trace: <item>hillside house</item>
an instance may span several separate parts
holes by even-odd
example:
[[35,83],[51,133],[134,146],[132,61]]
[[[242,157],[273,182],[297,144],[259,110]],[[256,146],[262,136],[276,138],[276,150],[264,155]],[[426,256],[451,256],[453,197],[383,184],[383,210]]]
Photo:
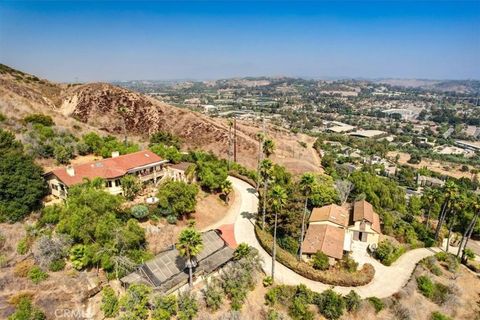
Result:
[[165,166],[168,160],[164,160],[154,153],[148,150],[146,150],[124,155],[119,155],[118,152],[113,152],[111,158],[101,160],[78,165],[70,165],[66,167],[53,170],[49,172],[45,175],[50,192],[54,196],[63,199],[67,198],[68,189],[75,185],[83,183],[85,179],[103,178],[106,182],[106,190],[112,194],[123,194],[123,190],[121,186],[121,178],[129,174],[137,176],[143,183],[150,182],[155,183],[163,177],[166,171]]
[[313,209],[310,217],[307,231],[302,246],[302,254],[304,260],[309,260],[317,251],[321,251],[327,255],[331,264],[334,264],[336,260],[342,259],[344,253],[351,251],[353,247],[366,249],[370,244],[378,244],[381,232],[380,227],[380,222],[378,214],[374,212],[372,205],[365,200],[361,200],[354,203],[352,210],[333,204]]

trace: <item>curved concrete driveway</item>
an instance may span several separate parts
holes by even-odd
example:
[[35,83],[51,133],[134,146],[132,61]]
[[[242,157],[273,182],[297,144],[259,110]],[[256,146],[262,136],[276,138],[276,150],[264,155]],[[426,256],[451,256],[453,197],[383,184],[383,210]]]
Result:
[[[342,294],[346,294],[353,289],[363,298],[371,296],[382,298],[390,296],[401,289],[406,283],[410,277],[413,270],[418,261],[439,251],[439,249],[434,250],[432,249],[422,248],[409,251],[403,255],[390,267],[385,266],[367,255],[354,257],[359,264],[370,263],[375,267],[375,275],[373,281],[366,285],[357,287],[344,287],[327,285],[322,283],[305,278],[276,261],[275,270],[276,282],[292,285],[304,284],[314,291],[320,292],[330,288]],[[258,206],[258,197],[254,188],[247,183],[239,179],[233,177],[229,177],[234,189],[236,200],[231,210],[237,213],[234,230],[237,243],[246,243],[253,247],[257,248],[263,260],[262,266],[266,274],[270,274],[271,270],[271,257],[260,245],[255,235],[254,228],[254,220]],[[228,215],[231,220],[233,215]]]

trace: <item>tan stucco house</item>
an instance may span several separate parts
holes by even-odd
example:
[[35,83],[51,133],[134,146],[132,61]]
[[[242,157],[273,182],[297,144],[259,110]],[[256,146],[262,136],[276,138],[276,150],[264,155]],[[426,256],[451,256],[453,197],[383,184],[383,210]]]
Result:
[[378,244],[379,236],[381,233],[379,216],[373,209],[372,205],[364,200],[354,202],[352,210],[333,204],[318,208],[314,208],[310,217],[307,231],[302,246],[302,259],[309,260],[318,250],[323,252],[329,257],[331,265],[337,260],[342,259],[344,253],[352,250],[352,245],[359,244],[355,247],[366,247],[371,244]]
[[45,175],[50,192],[53,196],[64,199],[68,196],[68,188],[74,185],[82,183],[86,179],[103,178],[106,182],[106,190],[112,194],[123,194],[121,183],[121,178],[129,174],[137,176],[143,182],[147,182],[151,181],[155,183],[165,175],[165,165],[168,161],[163,159],[149,150],[145,150],[125,155],[120,155],[116,152],[112,153],[112,157],[97,161],[73,166],[71,165],[53,170],[49,172]]

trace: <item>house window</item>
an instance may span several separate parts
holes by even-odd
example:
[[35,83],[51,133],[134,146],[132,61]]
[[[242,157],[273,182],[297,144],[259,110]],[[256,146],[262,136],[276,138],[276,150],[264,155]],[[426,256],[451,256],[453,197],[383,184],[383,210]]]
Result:
[[121,186],[121,182],[120,179],[116,179],[115,181],[115,185],[118,187]]
[[112,181],[108,180],[110,181],[107,181],[107,186],[108,188],[112,188]]

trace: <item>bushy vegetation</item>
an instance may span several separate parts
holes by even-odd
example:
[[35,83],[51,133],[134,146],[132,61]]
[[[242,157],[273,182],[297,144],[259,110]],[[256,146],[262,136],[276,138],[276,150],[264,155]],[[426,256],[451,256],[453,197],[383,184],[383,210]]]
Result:
[[92,153],[101,156],[105,158],[111,157],[113,151],[117,151],[121,155],[127,154],[139,151],[140,149],[138,145],[130,142],[121,142],[113,136],[108,136],[102,137],[97,134],[92,132],[85,134],[82,138],[82,143],[84,144],[84,148],[83,152],[88,153]]
[[405,248],[403,246],[394,244],[388,240],[384,240],[379,243],[377,248],[374,252],[374,257],[379,260],[383,264],[389,266],[401,256],[405,252]]
[[41,269],[41,268],[37,266],[33,266],[29,271],[28,273],[28,277],[34,284],[38,284],[48,278],[48,274]]
[[68,235],[72,240],[74,245],[70,250],[70,258],[75,268],[81,269],[94,265],[102,268],[113,276],[121,276],[131,270],[136,264],[148,259],[149,255],[144,251],[145,239],[144,231],[135,219],[126,219],[127,214],[122,211],[122,197],[112,195],[102,189],[103,183],[99,179],[70,188],[66,205],[44,210],[50,221],[58,221],[56,228],[57,232]]
[[426,297],[434,302],[438,304],[442,304],[446,301],[447,297],[450,292],[449,288],[441,283],[432,281],[429,277],[425,276],[420,276],[416,278],[418,290]]
[[384,309],[385,305],[383,301],[380,299],[376,297],[368,297],[367,300],[371,303],[374,308],[376,313],[377,313]]
[[314,256],[313,259],[312,264],[315,269],[320,270],[327,270],[329,267],[329,260],[328,256],[324,253],[320,251],[317,251]]
[[51,126],[55,125],[55,124],[51,116],[46,115],[42,114],[30,114],[23,119],[25,123],[39,124],[50,127]]
[[147,217],[149,213],[148,207],[144,205],[136,205],[131,208],[131,210],[132,216],[136,218],[137,219],[143,219]]
[[171,146],[177,148],[175,149],[180,149],[181,145],[181,141],[179,137],[169,132],[161,131],[159,131],[150,136],[150,145],[161,144],[166,146],[169,147]]
[[119,309],[119,302],[114,290],[109,286],[105,286],[102,290],[102,301],[100,309],[101,309],[105,317],[109,318],[114,317],[118,315]]
[[35,164],[32,158],[24,154],[22,145],[16,141],[13,135],[7,131],[0,129],[0,166],[0,222],[15,222],[21,220],[32,211],[39,209],[41,205],[41,199],[45,194],[47,189],[43,176],[43,170]]
[[30,297],[22,297],[15,306],[15,312],[8,317],[8,320],[42,320],[46,319],[46,317],[42,310],[33,305]]
[[123,310],[120,319],[129,319],[144,320],[148,319],[150,312],[148,307],[149,303],[149,297],[151,292],[151,288],[143,284],[131,284],[125,294],[120,298],[119,305]]
[[360,307],[361,299],[360,295],[353,290],[351,290],[348,294],[344,296],[345,304],[347,311],[352,312],[356,311]]
[[443,313],[437,311],[433,311],[431,315],[430,320],[451,320],[453,319],[448,316],[443,314]]
[[196,204],[196,197],[199,191],[196,185],[187,183],[180,181],[168,181],[162,185],[158,192],[157,196],[159,200],[158,205],[160,212],[163,216],[176,216],[178,219],[190,213],[194,212]]
[[142,189],[142,183],[139,179],[139,178],[133,175],[126,175],[120,179],[123,192],[123,194],[127,200],[131,201],[134,200],[137,195]]

